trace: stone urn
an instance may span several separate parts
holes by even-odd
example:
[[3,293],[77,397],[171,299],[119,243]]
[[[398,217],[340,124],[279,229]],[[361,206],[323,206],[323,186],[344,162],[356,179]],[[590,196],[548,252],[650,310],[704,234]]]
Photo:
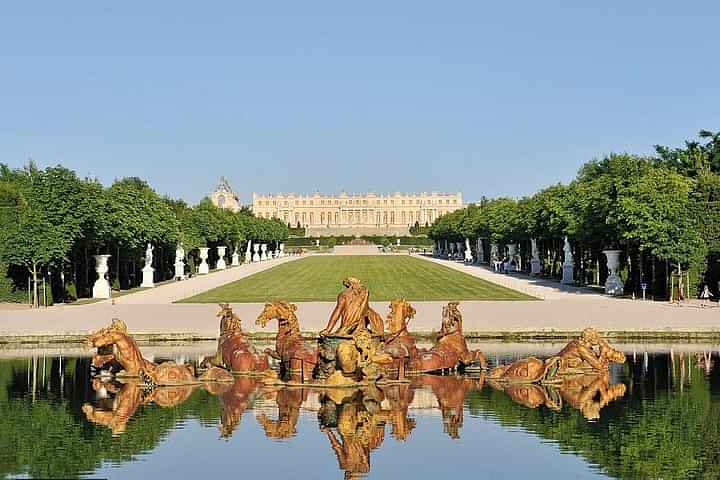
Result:
[[200,247],[199,252],[201,262],[198,268],[198,274],[209,274],[209,267],[207,263],[209,248],[207,247]]
[[227,268],[227,266],[224,258],[225,256],[227,246],[218,246],[217,248],[218,260],[216,265],[216,269],[221,270],[223,270]]
[[265,261],[268,260],[267,249],[267,244],[264,244],[264,243],[260,245],[261,253],[261,261]]
[[259,255],[260,245],[256,243],[253,245],[253,249],[254,253],[252,259],[253,262],[260,262],[261,260],[260,253]]
[[607,259],[607,266],[609,273],[609,275],[605,283],[605,293],[614,296],[620,296],[624,294],[624,285],[617,273],[620,261],[620,256],[623,250],[604,250],[603,252]]
[[93,255],[96,263],[96,272],[98,277],[93,286],[93,298],[107,299],[111,297],[111,290],[110,285],[106,277],[108,270],[108,260],[112,255]]

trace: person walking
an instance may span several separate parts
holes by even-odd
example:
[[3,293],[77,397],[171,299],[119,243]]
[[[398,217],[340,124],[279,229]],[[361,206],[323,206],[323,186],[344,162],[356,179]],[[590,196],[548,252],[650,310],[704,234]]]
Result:
[[703,290],[701,294],[700,295],[701,303],[701,307],[706,307],[708,302],[713,296],[709,289],[708,285],[705,285]]

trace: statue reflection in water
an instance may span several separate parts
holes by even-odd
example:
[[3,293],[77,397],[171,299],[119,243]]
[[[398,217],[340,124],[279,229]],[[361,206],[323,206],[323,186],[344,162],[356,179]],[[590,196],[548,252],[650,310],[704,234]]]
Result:
[[601,410],[610,403],[624,396],[627,387],[622,383],[610,384],[608,373],[600,373],[596,374],[590,374],[566,376],[560,384],[504,384],[489,380],[488,383],[494,388],[505,392],[514,402],[529,408],[545,407],[555,411],[560,411],[563,406],[563,402],[580,411],[587,420],[599,420]]
[[124,433],[127,427],[127,423],[134,414],[139,406],[154,403],[161,407],[172,407],[181,403],[189,398],[196,386],[192,385],[148,389],[140,382],[136,380],[128,380],[124,383],[109,381],[97,377],[92,380],[92,387],[95,392],[103,392],[109,394],[106,398],[99,399],[97,407],[86,402],[81,409],[89,421],[110,428],[114,436]]
[[395,385],[382,389],[375,386],[359,389],[328,389],[320,396],[321,407],[318,415],[321,430],[325,433],[336,456],[340,469],[344,471],[346,479],[361,478],[370,472],[370,453],[381,446],[385,437],[385,427],[389,422],[394,438],[404,442],[415,427],[415,420],[408,417],[407,411],[412,398],[411,388],[407,385],[399,386]]
[[413,379],[413,387],[429,387],[436,398],[443,420],[443,429],[452,439],[459,439],[464,419],[463,415],[466,396],[471,392],[482,390],[484,383],[484,374],[481,373],[479,377],[422,375]]

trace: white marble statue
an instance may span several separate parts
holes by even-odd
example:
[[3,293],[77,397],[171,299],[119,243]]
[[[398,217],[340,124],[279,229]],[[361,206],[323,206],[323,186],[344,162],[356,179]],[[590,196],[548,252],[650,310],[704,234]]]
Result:
[[175,269],[175,274],[174,278],[178,280],[184,280],[185,278],[184,269],[185,265],[184,261],[185,255],[185,251],[182,245],[181,241],[176,248],[176,252],[174,265]]
[[252,263],[252,241],[248,239],[247,247],[246,249],[244,263],[247,264]]
[[233,254],[231,256],[232,260],[231,262],[231,266],[237,266],[240,264],[239,261],[238,245],[236,242]]
[[570,285],[575,283],[574,276],[574,261],[570,244],[567,235],[564,240],[564,246],[563,248],[564,252],[563,271],[561,283]]
[[267,244],[264,243],[260,245],[261,253],[261,261],[265,261],[268,260],[267,251]]
[[279,254],[280,258],[282,258],[286,256],[284,249],[285,247],[284,243],[280,243],[279,248]]
[[464,259],[466,263],[472,263],[473,259],[470,242],[469,238],[465,238],[465,257]]
[[153,253],[154,247],[148,242],[145,255],[145,265],[142,269],[142,273],[143,279],[140,287],[146,288],[150,288],[154,287],[154,269],[152,266],[153,257]]
[[97,298],[106,299],[111,297],[111,288],[106,275],[109,269],[108,264],[108,260],[112,255],[93,255],[96,263],[96,272],[98,277],[93,286],[93,298]]
[[209,253],[209,247],[202,247],[198,249],[201,262],[198,268],[198,274],[209,274],[209,266],[207,262],[208,257]]

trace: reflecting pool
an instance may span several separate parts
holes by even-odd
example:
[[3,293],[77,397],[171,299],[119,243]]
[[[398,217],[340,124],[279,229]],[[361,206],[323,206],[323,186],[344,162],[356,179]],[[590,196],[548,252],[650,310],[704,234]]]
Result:
[[[106,477],[111,478],[245,476],[256,478],[393,478],[433,479],[467,475],[506,478],[655,478],[720,477],[720,375],[716,367],[718,347],[710,345],[616,345],[626,353],[627,363],[612,368],[609,376],[586,376],[556,387],[520,386],[503,389],[482,376],[414,376],[410,384],[349,389],[268,388],[258,378],[238,377],[234,383],[148,389],[130,381],[124,383],[91,377],[89,351],[69,349],[0,350],[0,475],[7,477]],[[543,357],[556,352],[563,345],[476,343],[472,346],[486,352],[491,364],[504,363],[533,354]],[[215,343],[174,347],[146,346],[141,350],[154,360],[171,359],[193,363],[214,351]]]

